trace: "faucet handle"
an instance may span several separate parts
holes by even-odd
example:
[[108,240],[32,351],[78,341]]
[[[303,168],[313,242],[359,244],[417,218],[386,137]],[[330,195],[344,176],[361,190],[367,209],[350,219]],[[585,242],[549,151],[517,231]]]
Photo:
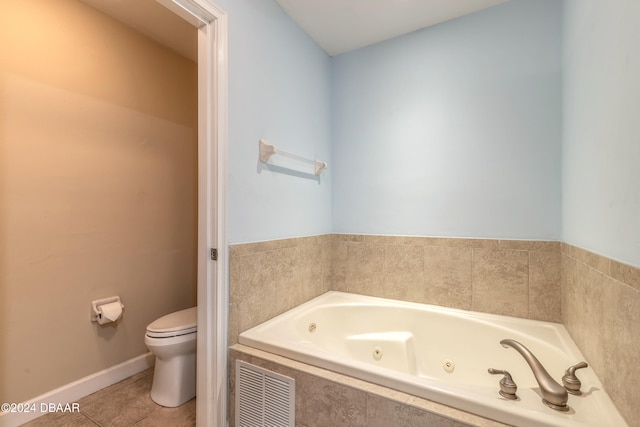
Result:
[[580,390],[581,385],[581,381],[576,377],[575,372],[576,370],[588,367],[588,363],[584,362],[584,361],[570,367],[565,371],[565,375],[561,378],[564,386],[568,393],[576,395],[583,394]]
[[498,374],[505,375],[500,381],[500,389],[499,394],[507,399],[513,400],[517,399],[516,390],[517,392],[517,385],[513,380],[511,375],[508,371],[489,368],[488,373],[493,375]]

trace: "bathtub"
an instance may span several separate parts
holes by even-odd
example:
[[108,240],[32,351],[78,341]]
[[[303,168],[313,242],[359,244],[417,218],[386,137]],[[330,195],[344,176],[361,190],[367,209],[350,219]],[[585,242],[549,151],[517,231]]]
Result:
[[[240,334],[239,343],[381,385],[515,426],[600,427],[627,426],[591,368],[580,369],[575,373],[581,381],[583,394],[579,396],[569,394],[568,411],[558,412],[543,405],[538,385],[524,358],[514,348],[503,348],[499,343],[502,339],[511,338],[523,343],[540,361],[558,383],[568,367],[585,360],[563,326],[558,324],[331,291]],[[501,375],[489,375],[488,368],[509,370],[518,387],[516,400],[508,400],[498,394]]]

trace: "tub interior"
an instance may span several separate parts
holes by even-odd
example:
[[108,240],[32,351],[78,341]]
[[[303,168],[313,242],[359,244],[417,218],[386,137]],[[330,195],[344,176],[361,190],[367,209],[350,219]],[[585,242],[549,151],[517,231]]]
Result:
[[[530,369],[522,357],[512,349],[503,349],[498,342],[505,338],[512,338],[525,343],[531,351],[544,361],[545,367],[552,376],[560,378],[567,367],[579,362],[569,356],[556,326],[542,322],[534,325],[515,319],[502,316],[500,325],[486,318],[485,314],[451,310],[447,313],[441,309],[427,313],[415,308],[390,308],[380,304],[351,303],[338,306],[328,304],[318,305],[300,313],[291,319],[301,337],[309,346],[313,346],[341,357],[376,366],[395,370],[407,374],[451,382],[491,386],[496,379],[486,374],[488,368],[505,369],[520,377],[522,387],[537,387],[537,382],[529,375]],[[375,348],[382,349],[382,357],[376,357]],[[447,325],[442,325],[441,316],[447,315]],[[453,369],[444,364],[453,361]],[[308,325],[315,325],[311,332]],[[472,326],[474,333],[467,333]]]

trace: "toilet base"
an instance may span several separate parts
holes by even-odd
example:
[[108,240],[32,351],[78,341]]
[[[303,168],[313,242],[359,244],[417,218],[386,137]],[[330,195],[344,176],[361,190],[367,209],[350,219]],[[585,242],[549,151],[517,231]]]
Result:
[[175,357],[165,360],[156,357],[155,367],[152,387],[150,395],[151,399],[156,403],[162,406],[169,407],[177,407],[190,400],[196,396],[196,359],[195,354],[188,354],[183,356]]

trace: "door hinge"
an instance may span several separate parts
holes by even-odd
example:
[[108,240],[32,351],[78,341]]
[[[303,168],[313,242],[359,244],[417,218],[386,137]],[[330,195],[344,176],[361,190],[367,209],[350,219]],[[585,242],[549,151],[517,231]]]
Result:
[[210,259],[216,261],[218,258],[218,252],[216,248],[211,248],[210,251]]

